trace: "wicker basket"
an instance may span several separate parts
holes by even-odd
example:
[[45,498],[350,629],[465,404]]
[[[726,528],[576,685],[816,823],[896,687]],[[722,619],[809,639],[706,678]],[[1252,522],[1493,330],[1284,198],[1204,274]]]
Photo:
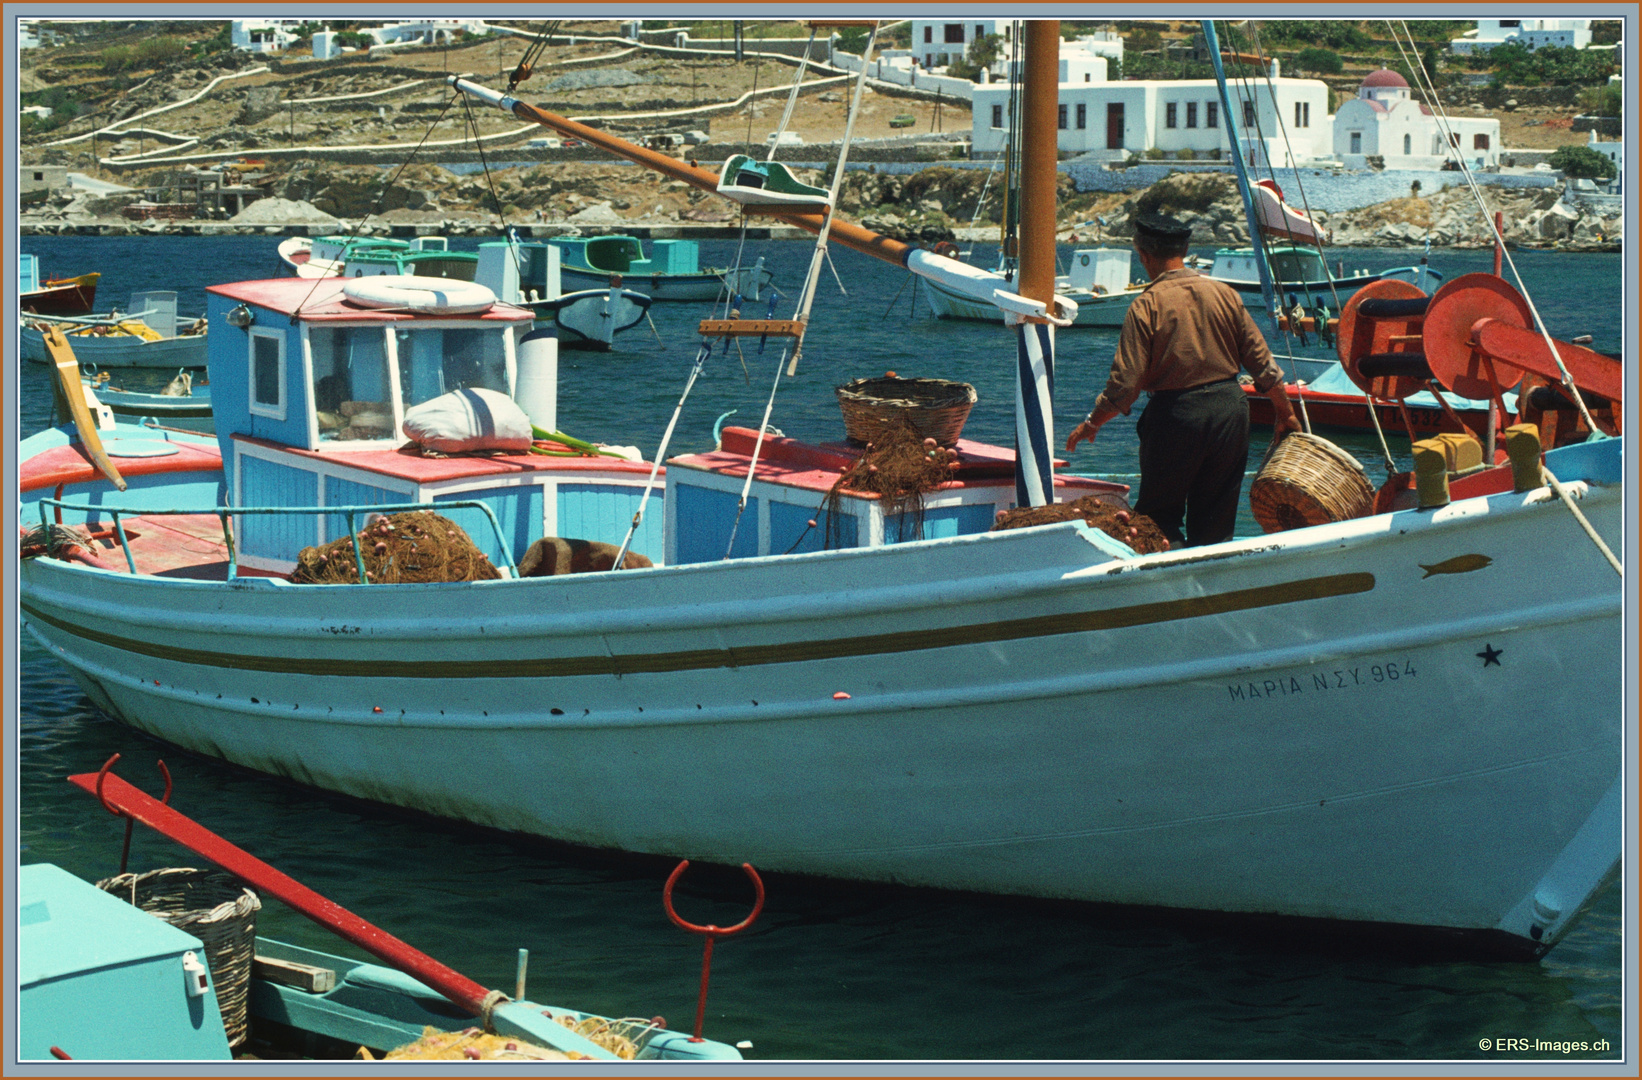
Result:
[[950,447],[956,444],[969,414],[977,399],[977,393],[971,384],[934,379],[887,377],[858,379],[836,388],[847,436],[853,443],[864,444],[877,441],[885,429],[897,419],[907,419],[922,438],[934,438],[940,446]]
[[248,1037],[247,1006],[248,987],[255,950],[255,923],[261,900],[238,879],[222,871],[187,868],[164,868],[141,874],[124,874],[97,882],[97,886],[195,936],[201,940],[230,1047],[236,1047]]
[[1361,465],[1349,453],[1325,439],[1305,433],[1292,433],[1270,450],[1249,490],[1253,515],[1267,534],[1364,516],[1372,511],[1375,493]]

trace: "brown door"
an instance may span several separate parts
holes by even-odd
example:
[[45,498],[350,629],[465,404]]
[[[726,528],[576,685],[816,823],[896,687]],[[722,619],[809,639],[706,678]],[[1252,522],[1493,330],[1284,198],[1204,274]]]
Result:
[[1121,149],[1123,145],[1124,123],[1124,104],[1120,102],[1107,104],[1107,117],[1106,144],[1108,149]]

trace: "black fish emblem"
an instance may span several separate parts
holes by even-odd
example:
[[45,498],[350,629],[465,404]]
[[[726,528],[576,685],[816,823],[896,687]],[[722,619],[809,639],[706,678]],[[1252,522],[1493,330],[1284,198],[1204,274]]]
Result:
[[1425,573],[1422,579],[1439,574],[1457,574],[1471,572],[1485,568],[1492,563],[1492,558],[1477,554],[1460,555],[1433,565],[1419,564]]

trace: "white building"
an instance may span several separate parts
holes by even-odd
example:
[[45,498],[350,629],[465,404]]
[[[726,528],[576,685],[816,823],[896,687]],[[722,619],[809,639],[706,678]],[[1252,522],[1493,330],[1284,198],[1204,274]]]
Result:
[[453,41],[461,34],[480,36],[488,32],[488,25],[481,19],[421,19],[401,21],[366,31],[380,45],[441,44]]
[[236,19],[230,22],[231,46],[241,50],[256,53],[271,53],[282,52],[294,42],[295,36],[285,27],[300,24],[301,20]]
[[[1210,158],[1216,150],[1229,158],[1230,140],[1222,112],[1218,83],[1213,80],[1106,80],[1105,58],[1095,57],[1092,69],[1073,66],[1063,58],[1059,96],[1058,149],[1117,161],[1155,149],[1175,159],[1187,150],[1194,159]],[[1258,164],[1304,162],[1331,155],[1333,146],[1328,87],[1321,80],[1281,78],[1274,67],[1270,91],[1264,84],[1231,90],[1242,147]],[[980,156],[1002,152],[1008,137],[1008,84],[975,87],[973,98],[973,151]]]
[[1410,87],[1400,74],[1384,68],[1370,73],[1360,85],[1357,97],[1341,105],[1333,121],[1333,153],[1348,167],[1364,167],[1368,156],[1381,156],[1387,169],[1436,169],[1452,157],[1463,157],[1471,168],[1497,165],[1500,147],[1500,125],[1497,119],[1449,115],[1447,139],[1429,108],[1411,97]]
[[1463,55],[1486,52],[1498,45],[1513,42],[1532,50],[1545,45],[1583,49],[1591,45],[1590,19],[1517,19],[1478,20],[1477,29],[1467,32],[1460,38],[1451,40],[1451,52]]
[[1612,161],[1616,169],[1615,184],[1617,185],[1623,179],[1623,148],[1624,144],[1622,140],[1605,141],[1601,139],[1595,130],[1589,132],[1587,145],[1588,149],[1603,155]]
[[987,35],[999,33],[996,20],[975,19],[966,21],[951,19],[938,20],[911,20],[911,54],[925,70],[944,66],[967,57],[968,47],[976,40]]

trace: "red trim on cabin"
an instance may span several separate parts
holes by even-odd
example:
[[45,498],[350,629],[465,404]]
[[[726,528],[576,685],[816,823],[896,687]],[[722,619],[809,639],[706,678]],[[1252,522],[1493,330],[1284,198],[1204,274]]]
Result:
[[[841,442],[814,445],[787,438],[766,437],[757,465],[757,480],[822,492],[829,491],[840,475],[860,458],[865,449]],[[961,438],[955,446],[960,464],[957,480],[942,486],[942,490],[987,487],[1013,482],[1015,459],[1013,450]],[[755,429],[727,426],[721,430],[721,450],[700,454],[684,455],[671,460],[671,465],[728,476],[745,477],[757,437]],[[1091,478],[1056,475],[1056,487],[1082,491],[1106,491],[1126,494],[1129,486]],[[876,493],[850,491],[851,496],[877,499]],[[1056,459],[1056,467],[1066,466],[1067,461]]]
[[[426,457],[410,446],[388,450],[314,451],[286,446],[263,439],[235,434],[233,442],[275,451],[314,462],[322,461],[422,484],[482,477],[544,472],[574,473],[595,471],[627,473],[648,476],[651,465],[608,457],[588,458],[561,458],[526,453],[485,456]],[[658,475],[666,475],[664,467]]]
[[[19,471],[20,492],[29,492],[64,485],[82,484],[102,479],[102,473],[89,459],[79,443],[47,449],[21,463]],[[175,441],[178,453],[162,457],[130,458],[111,457],[123,477],[202,471],[221,471],[221,458],[217,447]]]

